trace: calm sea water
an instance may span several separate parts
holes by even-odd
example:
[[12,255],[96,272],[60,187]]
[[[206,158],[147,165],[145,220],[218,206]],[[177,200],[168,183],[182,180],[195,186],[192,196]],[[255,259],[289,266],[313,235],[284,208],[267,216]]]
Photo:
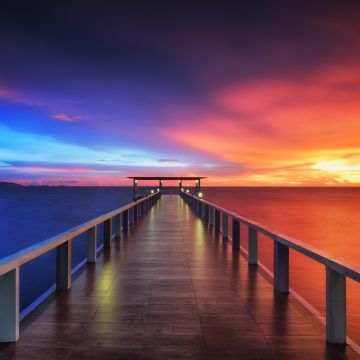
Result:
[[[127,187],[17,187],[15,188],[0,188],[0,212],[1,216],[0,225],[0,258],[4,257],[71,228],[95,217],[124,205],[132,201],[132,189]],[[21,311],[28,306],[41,294],[50,288],[55,282],[55,251],[51,251],[26,264],[20,268],[20,305]],[[72,264],[76,267],[86,256],[86,236],[78,236],[73,243],[73,255]],[[102,227],[98,226],[98,244],[102,244]]]
[[[285,234],[296,238],[357,264],[360,264],[360,221],[359,217],[360,203],[360,188],[206,188],[203,192],[206,199],[222,206],[239,214],[267,225]],[[290,251],[290,286],[296,290],[300,295],[325,316],[325,267],[293,251]],[[348,279],[347,284],[348,334],[360,345],[360,284]],[[259,236],[259,260],[273,271],[273,242],[264,236]],[[247,249],[247,237],[246,226],[241,226],[242,245]]]
[[[360,264],[360,222],[359,218],[360,188],[203,188],[204,198],[237,213],[263,223],[275,229],[356,263]],[[112,210],[131,201],[131,188],[123,187],[25,187],[0,189],[0,258],[11,254],[108,211]],[[290,255],[291,271],[291,286],[320,312],[325,313],[325,270],[323,266],[292,251]],[[55,252],[53,251],[21,267],[21,309],[24,309],[55,282]],[[360,344],[360,285],[348,279],[347,285],[348,327],[349,335]],[[273,243],[264,236],[259,236],[259,260],[272,270],[273,266]],[[80,236],[73,244],[73,264],[77,264],[86,257],[86,245],[85,238]],[[245,227],[241,229],[242,245],[247,248]],[[98,242],[102,242],[101,233],[103,229],[99,228]]]

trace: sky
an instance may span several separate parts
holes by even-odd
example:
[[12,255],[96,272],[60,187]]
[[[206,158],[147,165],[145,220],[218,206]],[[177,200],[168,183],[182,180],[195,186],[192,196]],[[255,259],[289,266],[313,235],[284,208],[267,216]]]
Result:
[[146,1],[31,1],[3,0],[0,4],[0,180],[39,185],[129,185],[126,176],[157,175],[207,176],[205,185],[234,186],[360,186],[360,5],[359,1]]

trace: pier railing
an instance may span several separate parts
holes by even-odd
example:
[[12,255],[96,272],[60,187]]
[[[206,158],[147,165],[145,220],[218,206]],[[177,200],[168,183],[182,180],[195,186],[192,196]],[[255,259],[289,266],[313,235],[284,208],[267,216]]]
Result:
[[240,224],[245,224],[248,228],[248,263],[255,265],[258,263],[258,233],[261,233],[272,239],[274,244],[274,290],[281,293],[289,293],[289,249],[294,250],[324,265],[326,270],[326,340],[330,343],[342,344],[346,343],[346,277],[350,278],[358,282],[360,281],[360,268],[359,266],[298,240],[283,234],[266,226],[239,215],[189,193],[185,192],[181,192],[181,196],[194,210],[202,219],[214,227],[215,232],[221,232],[224,238],[229,238],[229,219],[232,219],[232,245],[234,249],[240,249]]
[[[87,233],[87,263],[96,262],[97,252],[97,226],[103,224],[103,248],[110,248],[114,233],[116,238],[120,236],[121,231],[127,231],[129,227],[136,223],[143,214],[150,209],[161,196],[160,191],[150,195],[93,219],[73,228],[18,252],[5,258],[0,259],[0,342],[13,342],[18,340],[19,336],[19,270],[22,265],[56,248],[56,287],[57,291],[65,291],[71,288],[72,262],[72,240],[83,233]],[[114,232],[112,228],[114,223]]]

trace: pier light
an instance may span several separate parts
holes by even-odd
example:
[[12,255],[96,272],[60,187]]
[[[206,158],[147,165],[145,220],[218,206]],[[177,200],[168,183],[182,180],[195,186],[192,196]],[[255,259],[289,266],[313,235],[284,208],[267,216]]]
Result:
[[157,192],[161,191],[159,190],[161,189],[157,188]]
[[151,193],[152,194],[154,194],[154,190],[152,188]]
[[199,182],[199,180],[196,180],[196,184],[200,183]]
[[203,196],[202,192],[199,192],[198,195],[199,198],[202,198]]
[[184,190],[184,188],[181,188],[182,193]]
[[136,185],[138,182],[138,180],[136,178],[134,182],[135,182]]
[[189,193],[189,189],[188,190],[187,188],[186,193]]

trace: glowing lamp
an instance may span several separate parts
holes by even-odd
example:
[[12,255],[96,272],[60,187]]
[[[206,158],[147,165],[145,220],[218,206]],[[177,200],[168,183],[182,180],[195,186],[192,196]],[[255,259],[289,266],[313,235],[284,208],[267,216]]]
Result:
[[184,188],[181,188],[182,193],[184,190]]
[[186,193],[189,193],[189,189],[188,190],[187,188]]
[[151,194],[154,194],[154,190],[151,190]]
[[158,187],[157,189],[158,193],[160,190]]
[[198,195],[199,198],[202,198],[203,196],[202,192],[199,192]]

